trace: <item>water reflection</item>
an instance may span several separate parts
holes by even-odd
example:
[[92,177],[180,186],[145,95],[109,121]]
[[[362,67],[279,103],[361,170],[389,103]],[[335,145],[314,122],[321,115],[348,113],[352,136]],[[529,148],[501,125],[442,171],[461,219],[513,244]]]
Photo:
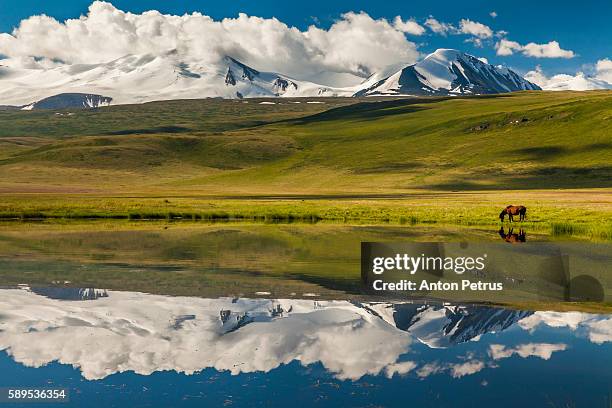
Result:
[[509,243],[521,243],[526,242],[526,231],[522,228],[519,229],[518,233],[514,233],[514,228],[510,227],[508,233],[506,233],[503,226],[502,226],[498,232],[502,240],[503,240]]
[[108,297],[107,291],[103,289],[87,288],[59,287],[35,287],[30,290],[35,293],[52,299],[67,300],[94,300],[103,297]]
[[[575,336],[600,345],[612,341],[612,317],[576,312],[533,312],[481,306],[432,303],[370,303],[289,299],[246,299],[236,298],[204,299],[184,297],[170,297],[127,292],[104,292],[106,296],[83,298],[92,300],[70,301],[58,300],[55,292],[41,289],[0,289],[0,349],[5,351],[17,362],[29,367],[40,367],[55,361],[77,367],[87,380],[103,379],[112,374],[130,371],[143,375],[169,370],[190,374],[209,368],[234,374],[271,371],[295,361],[304,367],[320,363],[333,378],[357,380],[367,375],[392,377],[396,374],[409,374],[421,378],[443,373],[458,378],[481,371],[500,368],[505,359],[535,357],[548,361],[555,353],[568,352]],[[533,342],[534,333],[547,327],[569,329],[552,341]],[[433,351],[460,347],[463,356]],[[512,336],[502,336],[505,331],[515,332]],[[423,347],[432,352],[424,354]]]

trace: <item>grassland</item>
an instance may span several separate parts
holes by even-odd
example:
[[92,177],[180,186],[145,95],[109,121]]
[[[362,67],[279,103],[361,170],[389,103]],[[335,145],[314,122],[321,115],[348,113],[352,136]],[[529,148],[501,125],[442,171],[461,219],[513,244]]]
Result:
[[612,91],[588,92],[528,92],[488,97],[376,99],[336,98],[313,100],[274,100],[275,104],[261,104],[262,100],[236,101],[217,100],[173,101],[81,111],[0,112],[0,217],[7,219],[60,218],[191,219],[232,219],[262,221],[318,221],[413,224],[495,225],[500,208],[512,202],[529,206],[528,227],[558,235],[576,235],[594,239],[609,239],[612,234]]
[[264,197],[156,196],[114,196],[82,195],[78,197],[68,197],[64,195],[35,194],[5,195],[0,203],[0,218],[7,220],[21,220],[54,219],[58,221],[82,219],[119,219],[135,221],[235,221],[263,223],[286,223],[290,222],[362,224],[413,225],[480,227],[491,229],[499,228],[498,211],[508,202],[520,202],[528,206],[528,219],[519,225],[533,233],[540,233],[558,237],[573,237],[595,240],[612,240],[612,191],[580,190],[558,191],[528,190],[529,191],[420,193],[416,192],[399,197],[330,196]]
[[257,101],[230,101],[212,100],[163,102],[133,106],[120,106],[94,111],[60,112],[0,112],[1,176],[0,188],[5,191],[35,191],[125,193],[173,192],[207,194],[283,194],[396,193],[416,189],[434,191],[575,188],[612,188],[612,92],[536,92],[488,97],[456,98],[412,98],[396,100],[322,99],[316,104],[284,99],[273,105],[262,105]]

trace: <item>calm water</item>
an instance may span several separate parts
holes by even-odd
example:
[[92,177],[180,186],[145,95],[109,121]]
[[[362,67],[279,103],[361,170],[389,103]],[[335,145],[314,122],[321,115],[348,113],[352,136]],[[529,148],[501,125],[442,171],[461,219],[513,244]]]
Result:
[[[209,226],[145,225],[137,228],[116,224],[100,228],[38,225],[0,228],[0,387],[68,388],[71,402],[49,406],[218,407],[286,406],[355,407],[611,407],[612,388],[612,315],[508,309],[452,301],[448,303],[420,300],[393,302],[370,298],[359,292],[359,247],[361,241],[495,241],[507,246],[498,230],[466,230],[442,228],[308,225],[215,225]],[[609,265],[611,254],[577,248],[572,256],[577,267],[591,270],[593,263]],[[546,238],[527,231],[527,242],[518,241],[521,246]],[[604,273],[597,276],[608,294],[611,278]]]
[[0,383],[6,386],[31,386],[62,387],[70,390],[71,406],[132,406],[155,407],[178,406],[311,406],[332,407],[377,406],[460,407],[483,406],[512,407],[608,407],[612,386],[612,316],[572,312],[535,312],[456,304],[422,303],[384,303],[287,299],[205,298],[177,297],[89,289],[25,288],[0,290]]

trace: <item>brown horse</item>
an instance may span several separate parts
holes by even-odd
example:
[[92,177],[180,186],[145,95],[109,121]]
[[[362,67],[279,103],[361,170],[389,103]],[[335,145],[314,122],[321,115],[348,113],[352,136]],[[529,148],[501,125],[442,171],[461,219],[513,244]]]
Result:
[[513,228],[510,228],[507,234],[505,232],[503,227],[501,227],[499,231],[499,234],[502,239],[509,243],[513,243],[526,242],[526,235],[525,231],[521,228],[518,234],[514,233],[513,232]]
[[519,215],[519,220],[522,221],[526,219],[526,215],[527,209],[526,207],[521,205],[517,206],[512,205],[508,205],[507,207],[502,210],[499,216],[500,220],[503,222],[506,214],[510,220],[508,221],[513,222],[513,216]]

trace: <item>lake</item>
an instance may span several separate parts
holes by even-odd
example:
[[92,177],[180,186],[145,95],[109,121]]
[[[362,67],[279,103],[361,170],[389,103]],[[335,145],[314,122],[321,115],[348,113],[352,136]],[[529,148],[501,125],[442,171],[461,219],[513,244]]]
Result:
[[[509,407],[610,407],[612,384],[612,315],[603,310],[569,305],[557,311],[544,307],[506,307],[435,298],[394,299],[374,298],[360,291],[359,250],[360,241],[439,241],[503,242],[496,230],[389,226],[303,225],[240,225],[130,224],[112,223],[91,225],[8,225],[0,230],[0,387],[67,389],[70,399],[63,406],[128,406],[141,407],[216,406],[245,407],[257,406],[384,407],[461,407],[484,406]],[[548,237],[527,231],[528,242],[546,242]]]

